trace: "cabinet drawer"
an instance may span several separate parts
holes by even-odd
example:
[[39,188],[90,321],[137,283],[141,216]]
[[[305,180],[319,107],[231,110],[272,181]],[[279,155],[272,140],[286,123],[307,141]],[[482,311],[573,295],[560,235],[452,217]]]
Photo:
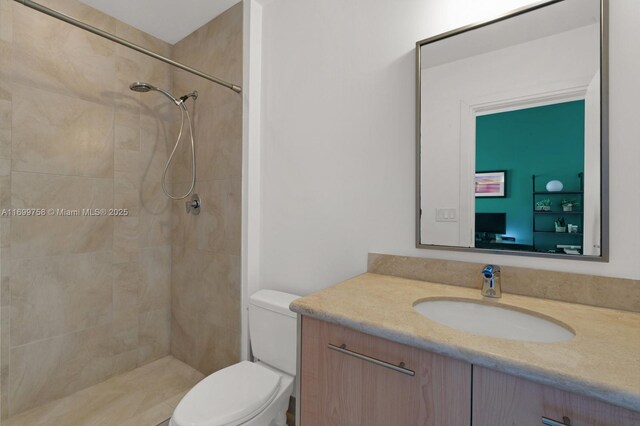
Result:
[[640,413],[634,412],[599,401],[488,369],[474,366],[473,373],[473,426],[541,426],[543,417],[564,423],[563,417],[567,417],[570,421],[571,426],[640,426]]
[[301,426],[355,425],[381,426],[398,425],[416,426],[470,425],[471,377],[471,368],[469,364],[396,343],[308,317],[302,318],[301,384]]

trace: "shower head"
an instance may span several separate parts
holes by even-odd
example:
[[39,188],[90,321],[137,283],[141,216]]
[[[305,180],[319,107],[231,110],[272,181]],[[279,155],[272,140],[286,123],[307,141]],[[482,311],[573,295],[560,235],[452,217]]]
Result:
[[140,93],[146,93],[150,91],[157,91],[161,93],[167,97],[174,102],[178,106],[183,102],[177,99],[166,91],[160,88],[154,86],[148,83],[142,82],[134,82],[129,86],[130,90]]
[[144,93],[148,92],[152,90],[156,90],[157,89],[153,86],[147,83],[141,82],[134,82],[129,86],[130,90],[137,92]]

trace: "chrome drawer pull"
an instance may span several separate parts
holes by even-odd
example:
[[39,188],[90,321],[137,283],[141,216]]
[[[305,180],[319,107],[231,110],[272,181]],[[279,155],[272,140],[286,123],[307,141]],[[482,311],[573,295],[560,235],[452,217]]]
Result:
[[400,365],[396,365],[356,352],[347,349],[345,344],[338,346],[332,344],[328,344],[328,348],[335,351],[381,366],[395,371],[404,374],[411,376],[415,376],[415,372],[411,370],[404,368],[404,362],[400,363]]
[[563,422],[559,422],[548,418],[543,416],[542,419],[542,424],[546,425],[547,426],[571,426],[571,422],[569,417],[563,416]]

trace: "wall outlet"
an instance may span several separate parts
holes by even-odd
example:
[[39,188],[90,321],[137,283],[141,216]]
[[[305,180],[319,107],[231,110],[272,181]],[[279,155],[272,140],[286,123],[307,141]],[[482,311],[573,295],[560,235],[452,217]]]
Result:
[[440,208],[436,209],[436,222],[457,222],[457,209],[438,209]]

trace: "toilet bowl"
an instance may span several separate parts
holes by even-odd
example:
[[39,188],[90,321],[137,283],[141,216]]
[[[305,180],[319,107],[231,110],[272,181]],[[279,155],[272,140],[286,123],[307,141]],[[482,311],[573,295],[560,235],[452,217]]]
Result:
[[176,408],[170,421],[170,426],[286,426],[286,413],[294,386],[296,361],[296,315],[288,309],[289,304],[299,296],[268,290],[262,290],[251,296],[249,304],[249,320],[250,338],[256,362],[243,361],[211,374],[200,382],[185,395]]

